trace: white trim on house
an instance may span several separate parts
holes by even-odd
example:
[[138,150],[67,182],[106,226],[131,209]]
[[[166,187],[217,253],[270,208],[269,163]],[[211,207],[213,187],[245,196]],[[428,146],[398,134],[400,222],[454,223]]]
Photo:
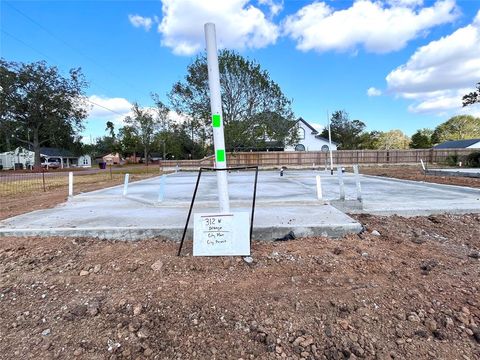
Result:
[[[329,141],[319,135],[318,131],[309,124],[303,119],[299,118],[295,125],[298,125],[299,129],[299,140],[297,144],[285,146],[285,151],[322,151],[329,152]],[[332,149],[333,151],[337,150],[337,144],[332,141]]]

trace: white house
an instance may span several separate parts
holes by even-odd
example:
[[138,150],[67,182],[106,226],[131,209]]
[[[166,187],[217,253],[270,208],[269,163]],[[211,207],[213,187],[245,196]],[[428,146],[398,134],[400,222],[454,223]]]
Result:
[[[325,138],[319,135],[318,131],[308,123],[302,118],[298,118],[296,125],[298,129],[299,138],[298,143],[290,146],[286,146],[284,150],[287,151],[322,151],[326,152],[330,150],[329,141]],[[332,151],[337,150],[337,144],[332,141]]]
[[480,139],[475,139],[458,140],[454,141],[447,141],[437,145],[433,147],[436,149],[480,149]]
[[[53,148],[42,147],[40,151],[42,163],[49,163],[52,161],[57,163],[59,168],[80,167],[91,167],[91,159],[90,155],[83,155],[79,157],[74,155],[68,150]],[[21,164],[24,169],[30,168],[34,163],[34,152],[24,148],[19,147],[12,151],[0,153],[0,164],[4,170],[14,169],[16,164]]]
[[21,147],[17,147],[16,149],[11,151],[0,153],[0,163],[1,167],[5,170],[10,169],[14,169],[15,164],[22,164],[22,168],[28,168],[34,164],[34,153],[28,150]]

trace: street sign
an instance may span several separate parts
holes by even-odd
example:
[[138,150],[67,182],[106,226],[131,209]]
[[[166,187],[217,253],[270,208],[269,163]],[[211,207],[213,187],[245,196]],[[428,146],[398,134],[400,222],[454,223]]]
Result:
[[250,255],[250,221],[248,212],[233,212],[235,213],[217,214],[212,214],[198,213],[194,214],[194,229],[193,252],[193,256],[243,256]]

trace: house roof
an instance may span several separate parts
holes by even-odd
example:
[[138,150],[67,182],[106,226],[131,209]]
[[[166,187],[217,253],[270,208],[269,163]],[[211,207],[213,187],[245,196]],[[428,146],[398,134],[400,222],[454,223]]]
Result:
[[77,157],[72,154],[69,150],[57,148],[47,147],[41,147],[40,150],[41,155],[46,156],[53,157],[57,156],[58,157]]
[[466,148],[470,146],[479,142],[480,142],[480,138],[475,139],[458,140],[452,141],[447,141],[443,143],[434,146],[435,149],[451,149],[458,148],[456,149],[462,148]]
[[301,122],[307,126],[308,128],[312,130],[312,134],[318,134],[318,131],[312,126],[301,117],[297,120],[297,122]]
[[[308,128],[312,130],[312,134],[315,135],[315,138],[328,142],[330,141],[326,138],[319,135],[317,130],[301,117],[297,120],[297,122],[301,122],[307,126]],[[338,145],[338,143],[333,141],[331,143],[335,145]]]

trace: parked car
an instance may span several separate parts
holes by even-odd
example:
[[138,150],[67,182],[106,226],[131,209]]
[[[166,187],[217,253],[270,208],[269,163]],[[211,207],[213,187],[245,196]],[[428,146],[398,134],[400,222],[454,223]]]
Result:
[[61,165],[60,161],[58,159],[54,158],[50,158],[42,162],[42,167],[45,168],[52,169],[56,169],[60,167]]

